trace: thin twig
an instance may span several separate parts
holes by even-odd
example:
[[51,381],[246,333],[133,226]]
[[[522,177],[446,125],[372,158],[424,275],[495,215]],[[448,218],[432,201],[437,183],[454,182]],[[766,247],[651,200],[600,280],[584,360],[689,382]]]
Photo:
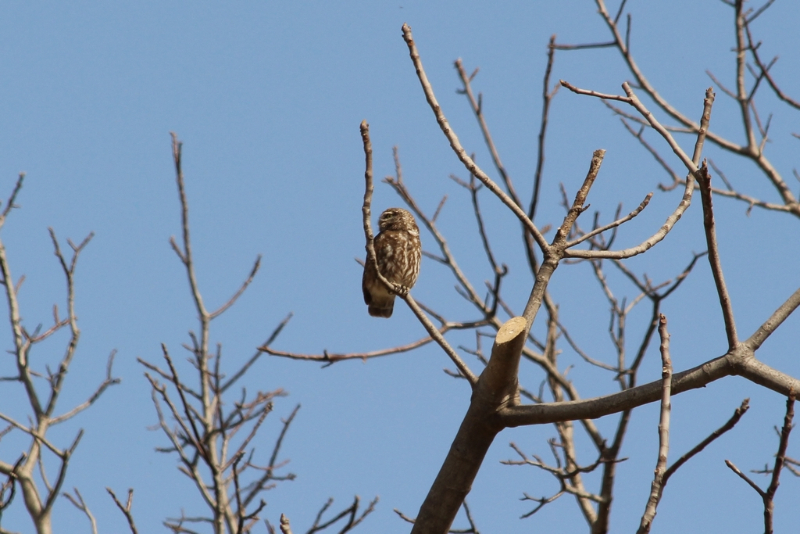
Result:
[[85,514],[90,522],[92,533],[97,534],[97,524],[95,518],[88,507],[78,489],[73,487],[75,494],[74,498],[71,494],[66,492],[62,495],[69,501],[79,510]]
[[133,489],[131,487],[128,491],[128,496],[125,506],[120,502],[116,495],[110,487],[105,488],[117,506],[123,514],[127,521],[132,534],[138,534],[137,528],[136,528],[132,512]]
[[667,331],[667,320],[665,315],[661,314],[659,320],[659,335],[661,339],[662,375],[662,392],[659,428],[659,450],[655,473],[648,502],[637,532],[639,534],[645,534],[650,531],[663,490],[663,483],[669,447],[669,433],[671,405],[672,364],[669,349],[669,335]]
[[534,176],[534,186],[531,200],[528,211],[528,217],[532,222],[535,218],[536,212],[538,205],[540,189],[543,178],[543,173],[545,158],[545,142],[548,123],[550,106],[560,86],[557,84],[551,92],[549,88],[551,75],[554,62],[555,52],[555,41],[556,35],[551,35],[548,45],[548,59],[543,80],[542,105],[542,112],[538,137],[536,170]]
[[494,143],[484,116],[481,104],[474,96],[471,85],[472,77],[469,77],[464,69],[463,64],[461,59],[457,59],[454,64],[459,74],[460,79],[463,85],[462,93],[466,95],[484,138],[487,148],[488,148],[494,164],[504,183],[511,199],[519,206],[521,202],[513,186],[511,179],[506,170],[500,158],[499,153]]
[[749,408],[749,399],[744,399],[740,406],[737,408],[731,418],[722,426],[713,432],[706,438],[682,456],[665,471],[662,485],[666,486],[668,479],[684,464],[690,459],[701,451],[707,446],[725,433],[733,428],[739,421]]

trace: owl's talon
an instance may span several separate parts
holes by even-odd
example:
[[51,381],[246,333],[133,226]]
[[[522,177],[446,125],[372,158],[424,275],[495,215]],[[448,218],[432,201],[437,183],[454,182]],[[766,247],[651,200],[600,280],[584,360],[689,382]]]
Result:
[[393,287],[393,291],[394,293],[402,298],[406,297],[408,293],[410,290],[410,288],[399,284],[394,284]]

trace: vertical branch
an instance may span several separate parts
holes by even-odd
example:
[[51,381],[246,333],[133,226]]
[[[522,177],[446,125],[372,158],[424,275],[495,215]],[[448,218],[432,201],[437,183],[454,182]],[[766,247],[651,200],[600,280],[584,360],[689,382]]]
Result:
[[[360,128],[365,156],[365,191],[362,208],[362,220],[366,242],[367,262],[375,262],[376,260],[373,241],[373,233],[371,227],[371,201],[374,189],[373,180],[373,164],[372,147],[369,132],[369,126],[365,119],[360,123]],[[376,271],[380,275],[376,262]]]
[[773,532],[774,497],[777,491],[779,484],[779,478],[784,466],[786,459],[786,450],[788,446],[789,436],[793,427],[792,422],[794,414],[795,393],[793,391],[787,396],[786,409],[786,413],[784,419],[784,424],[781,431],[778,451],[776,457],[770,484],[766,491],[763,493],[765,528],[765,532],[769,534]]
[[549,93],[550,78],[554,62],[555,48],[555,40],[556,36],[552,34],[548,46],[548,59],[543,82],[543,95],[542,99],[543,103],[540,130],[538,138],[537,163],[534,178],[534,188],[531,201],[528,212],[530,220],[534,220],[538,205],[539,195],[542,179],[545,156],[545,139],[549,116],[550,103],[561,85],[556,85],[553,91]]
[[706,239],[708,247],[708,257],[722,311],[728,343],[728,350],[733,350],[738,343],[738,339],[732,304],[724,278],[716,234],[713,210],[711,179],[707,166],[704,161],[698,174],[699,188],[701,193],[704,216],[704,223]]
[[746,14],[743,11],[744,0],[735,0],[734,10],[735,16],[736,40],[736,99],[739,105],[742,116],[742,122],[747,140],[748,149],[754,154],[758,154],[758,144],[757,144],[750,114],[750,99],[747,93],[745,76],[747,71],[746,58],[747,45],[745,39]]
[[[14,342],[14,351],[19,378],[25,389],[27,397],[36,418],[43,412],[40,401],[32,380],[28,359],[28,352],[30,348],[30,343],[26,342],[22,328],[19,303],[17,299],[17,292],[8,261],[4,244],[0,238],[0,271],[2,275],[2,283],[5,289],[6,297],[6,303],[8,307],[10,325]],[[0,229],[4,225],[7,216],[13,206],[16,197],[23,184],[25,174],[20,174],[14,189],[6,204],[6,206],[0,219]]]
[[[171,245],[185,266],[200,325],[200,339],[194,345],[195,360],[200,375],[201,405],[202,412],[199,418],[204,428],[204,437],[210,434],[214,428],[214,407],[213,390],[209,368],[209,341],[211,317],[204,304],[195,273],[190,236],[189,209],[182,169],[182,144],[175,133],[171,131],[174,164],[181,208],[182,248],[178,246],[175,240],[171,237]],[[197,442],[206,451],[198,450],[204,458],[212,476],[212,487],[214,494],[214,528],[217,533],[222,532],[223,523],[226,518],[227,488],[221,467],[222,461],[217,448],[216,439]],[[177,384],[178,391],[182,394],[181,386]]]
[[669,448],[669,431],[671,407],[672,364],[669,351],[669,335],[667,331],[667,320],[665,314],[660,314],[658,331],[661,339],[660,349],[662,360],[662,391],[659,429],[659,450],[654,479],[651,486],[651,490],[645,512],[641,520],[637,534],[645,534],[649,532],[656,514],[656,510],[663,492],[663,479],[666,468],[667,457]]
[[[189,208],[182,169],[182,144],[175,133],[171,131],[173,157],[181,207],[181,226],[183,241],[183,245],[180,249],[173,237],[170,242],[173,248],[185,266],[192,294],[200,323],[200,336],[199,343],[195,343],[194,349],[196,363],[200,373],[201,400],[203,411],[202,421],[207,432],[213,425],[212,392],[208,367],[209,354],[208,349],[210,315],[205,307],[196,277],[191,246],[189,218]],[[216,450],[214,443],[209,443],[207,461],[211,464],[218,464]]]
[[[564,457],[564,470],[567,474],[562,481],[565,486],[569,483],[574,491],[579,508],[589,524],[593,524],[597,518],[597,514],[585,488],[581,474],[581,469],[576,460],[577,456],[575,447],[574,426],[572,421],[561,421],[555,423]],[[556,306],[550,313],[547,324],[547,337],[544,355],[550,362],[553,369],[557,369],[557,360],[558,352],[556,344],[558,336],[558,310]],[[564,402],[564,394],[560,384],[553,374],[548,374],[547,381],[555,402]]]
[[62,267],[67,284],[67,319],[70,329],[70,339],[64,356],[59,366],[59,370],[51,381],[51,392],[45,412],[49,418],[55,409],[57,400],[60,394],[63,380],[75,353],[80,336],[74,302],[75,293],[74,288],[74,271],[79,254],[95,234],[91,233],[77,246],[70,243],[73,249],[73,255],[68,265],[66,260],[61,251],[54,230],[48,228],[53,244],[55,253]]
[[190,228],[188,216],[189,207],[185,189],[184,178],[182,171],[182,144],[175,133],[171,131],[174,166],[175,164],[176,179],[181,207],[181,226],[182,230],[183,246],[182,250],[178,250],[177,245],[173,239],[171,243],[186,267],[192,293],[198,311],[201,312],[201,320],[205,309],[196,279],[192,257],[192,252],[190,236]]
[[[707,138],[713,104],[715,99],[715,94],[710,86],[706,91],[704,101],[704,107],[696,140],[692,160],[696,167],[700,165],[702,152],[706,138]],[[691,173],[686,179],[691,179]]]

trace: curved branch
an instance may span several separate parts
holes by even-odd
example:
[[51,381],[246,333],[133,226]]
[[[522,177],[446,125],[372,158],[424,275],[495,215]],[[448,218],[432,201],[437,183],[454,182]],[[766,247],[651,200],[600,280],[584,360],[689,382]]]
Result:
[[[585,419],[594,419],[658,401],[661,394],[661,381],[656,381],[608,395],[582,400],[507,407],[499,413],[504,426],[511,427],[552,423],[562,421]],[[673,375],[672,382],[672,395],[703,387],[726,376],[740,375],[755,383],[787,396],[792,391],[800,391],[800,380],[779,371],[757,360],[742,342],[735,350],[698,366]]]
[[275,356],[298,360],[318,361],[330,365],[339,361],[354,359],[359,359],[364,360],[399,353],[407,352],[425,345],[434,340],[430,337],[426,337],[404,345],[373,351],[360,353],[332,354],[324,350],[322,354],[304,354],[277,350],[266,346],[259,348],[259,350]]

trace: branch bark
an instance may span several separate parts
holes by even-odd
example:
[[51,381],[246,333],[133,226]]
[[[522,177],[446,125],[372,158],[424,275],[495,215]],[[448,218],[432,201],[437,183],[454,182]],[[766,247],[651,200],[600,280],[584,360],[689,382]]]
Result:
[[497,333],[490,360],[476,384],[469,407],[442,467],[421,507],[412,530],[412,534],[440,534],[448,531],[471,486],[485,455],[498,432],[503,428],[496,415],[506,406],[513,406],[519,403],[517,375],[521,351],[526,339],[526,322],[524,318],[516,317],[506,322]]

